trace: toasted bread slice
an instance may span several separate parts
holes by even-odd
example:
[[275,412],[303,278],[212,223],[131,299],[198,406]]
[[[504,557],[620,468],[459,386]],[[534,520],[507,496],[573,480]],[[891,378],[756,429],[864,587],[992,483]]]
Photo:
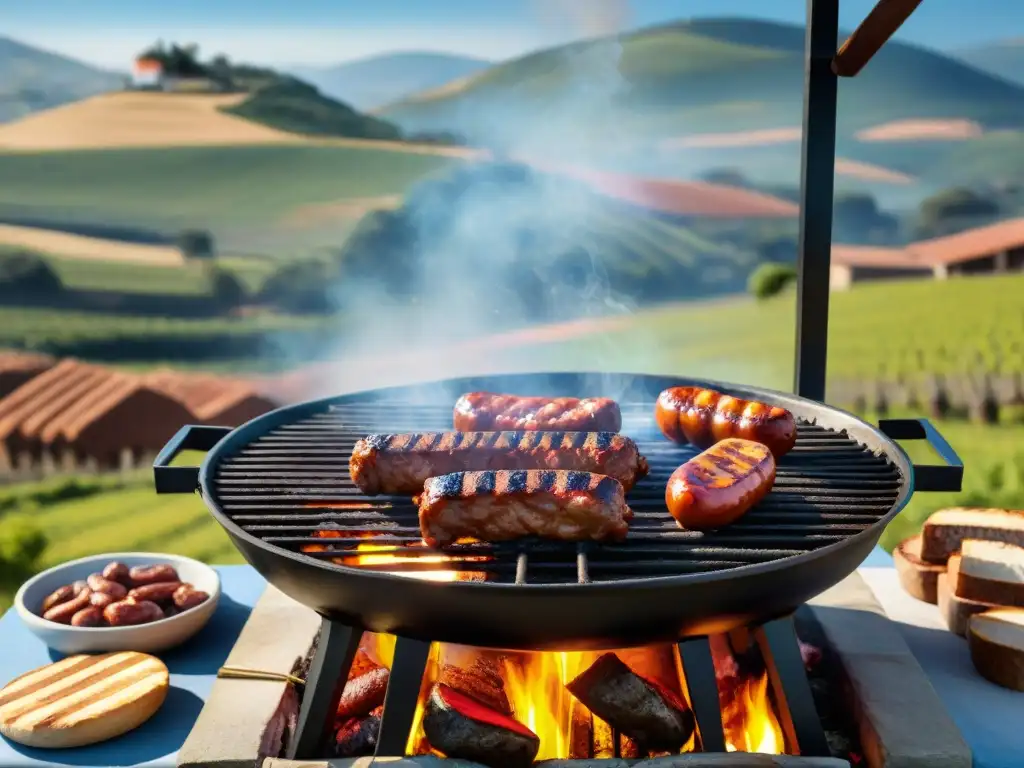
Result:
[[999,608],[975,615],[970,618],[967,637],[972,661],[978,672],[984,677],[995,684],[1018,691],[1024,692],[1024,610],[1013,608]]
[[946,508],[933,513],[923,525],[921,557],[926,562],[943,563],[960,549],[965,539],[974,539],[1004,542],[1024,546],[1024,512],[1020,511],[992,508]]
[[136,728],[156,713],[165,700],[169,686],[169,671],[162,661],[152,656],[136,652],[120,652],[94,656],[76,655],[26,673],[0,689],[0,734],[13,741],[30,747],[51,748],[69,748],[93,744],[113,738]]
[[895,567],[901,584],[906,592],[917,599],[933,604],[937,603],[937,584],[939,575],[945,572],[945,566],[941,564],[927,563],[920,556],[922,540],[920,536],[915,536],[905,540],[898,545],[893,552]]
[[937,582],[937,602],[940,613],[950,631],[959,636],[965,636],[969,618],[973,615],[997,607],[991,604],[964,599],[956,596],[953,587],[959,577],[960,556],[954,555],[949,558],[947,572],[939,575]]
[[958,598],[1008,607],[1024,607],[1024,547],[999,542],[968,539],[963,542],[956,579],[952,583],[954,593]]

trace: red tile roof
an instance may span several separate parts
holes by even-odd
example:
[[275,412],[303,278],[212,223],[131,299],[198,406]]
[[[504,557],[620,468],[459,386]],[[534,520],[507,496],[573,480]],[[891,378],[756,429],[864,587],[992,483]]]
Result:
[[989,256],[1005,251],[1024,247],[1024,218],[1016,218],[946,236],[915,242],[903,247],[881,247],[834,244],[832,248],[832,263],[837,265],[888,268],[913,268],[930,269],[936,266],[946,266]]
[[247,381],[204,374],[192,374],[169,370],[160,370],[147,376],[144,381],[155,390],[168,394],[181,402],[201,421],[206,422],[217,419],[221,415],[238,406],[247,400],[259,401],[264,410],[270,410],[278,406],[275,402],[256,391]]

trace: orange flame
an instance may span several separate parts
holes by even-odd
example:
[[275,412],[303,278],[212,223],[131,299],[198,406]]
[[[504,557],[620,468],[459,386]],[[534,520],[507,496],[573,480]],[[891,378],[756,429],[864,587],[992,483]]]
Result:
[[[358,554],[343,554],[331,560],[337,564],[354,567],[360,567],[407,563],[415,565],[442,565],[453,562],[453,557],[441,554],[433,555],[403,554],[395,552],[396,546],[366,542],[358,544],[353,552]],[[377,568],[373,570],[386,574],[435,582],[480,581],[485,580],[486,574],[482,572],[450,570],[440,567],[421,570],[384,570]],[[374,534],[367,532],[345,532],[331,529],[315,531],[313,537],[325,539],[355,537],[369,537]],[[328,545],[308,544],[301,547],[302,552],[324,552],[329,550]],[[469,556],[460,558],[463,562],[483,562],[488,559],[484,556]],[[410,550],[426,548],[422,541],[406,545]]]
[[778,720],[774,712],[768,692],[768,676],[767,672],[756,678],[748,678],[741,682],[728,703],[723,708],[723,721],[727,751],[755,752],[767,754],[782,754],[784,750],[784,736]]

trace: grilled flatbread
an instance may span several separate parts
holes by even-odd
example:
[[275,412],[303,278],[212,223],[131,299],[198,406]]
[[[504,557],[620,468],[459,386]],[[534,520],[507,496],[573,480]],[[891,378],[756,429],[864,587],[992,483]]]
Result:
[[139,726],[157,712],[165,700],[169,686],[169,671],[162,661],[152,656],[136,652],[120,652],[92,656],[76,655],[31,671],[13,680],[0,690],[0,735],[25,746],[44,748],[71,748],[97,743],[123,734]]

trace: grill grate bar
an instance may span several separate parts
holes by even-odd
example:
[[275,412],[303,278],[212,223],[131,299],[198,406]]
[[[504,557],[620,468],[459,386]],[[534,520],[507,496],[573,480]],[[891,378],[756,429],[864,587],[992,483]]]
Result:
[[[408,497],[364,497],[349,479],[348,460],[352,447],[365,434],[444,431],[451,428],[451,406],[372,402],[333,406],[317,415],[277,427],[218,464],[209,492],[228,516],[246,532],[282,549],[306,553],[310,557],[388,573],[453,570],[508,583],[583,583],[649,575],[688,574],[722,570],[804,554],[855,535],[880,520],[891,508],[903,486],[897,469],[884,457],[867,450],[844,432],[834,432],[813,424],[799,424],[797,446],[779,462],[774,490],[736,524],[719,531],[701,532],[681,530],[664,507],[664,487],[669,474],[698,452],[694,447],[669,443],[653,425],[651,405],[622,403],[623,431],[634,439],[649,462],[650,474],[627,495],[635,515],[626,541],[614,544],[557,542],[528,540],[499,544],[459,545],[443,552],[445,562],[437,563],[438,552],[421,544],[417,510]],[[402,556],[399,562],[366,564],[354,558],[365,553]]]

